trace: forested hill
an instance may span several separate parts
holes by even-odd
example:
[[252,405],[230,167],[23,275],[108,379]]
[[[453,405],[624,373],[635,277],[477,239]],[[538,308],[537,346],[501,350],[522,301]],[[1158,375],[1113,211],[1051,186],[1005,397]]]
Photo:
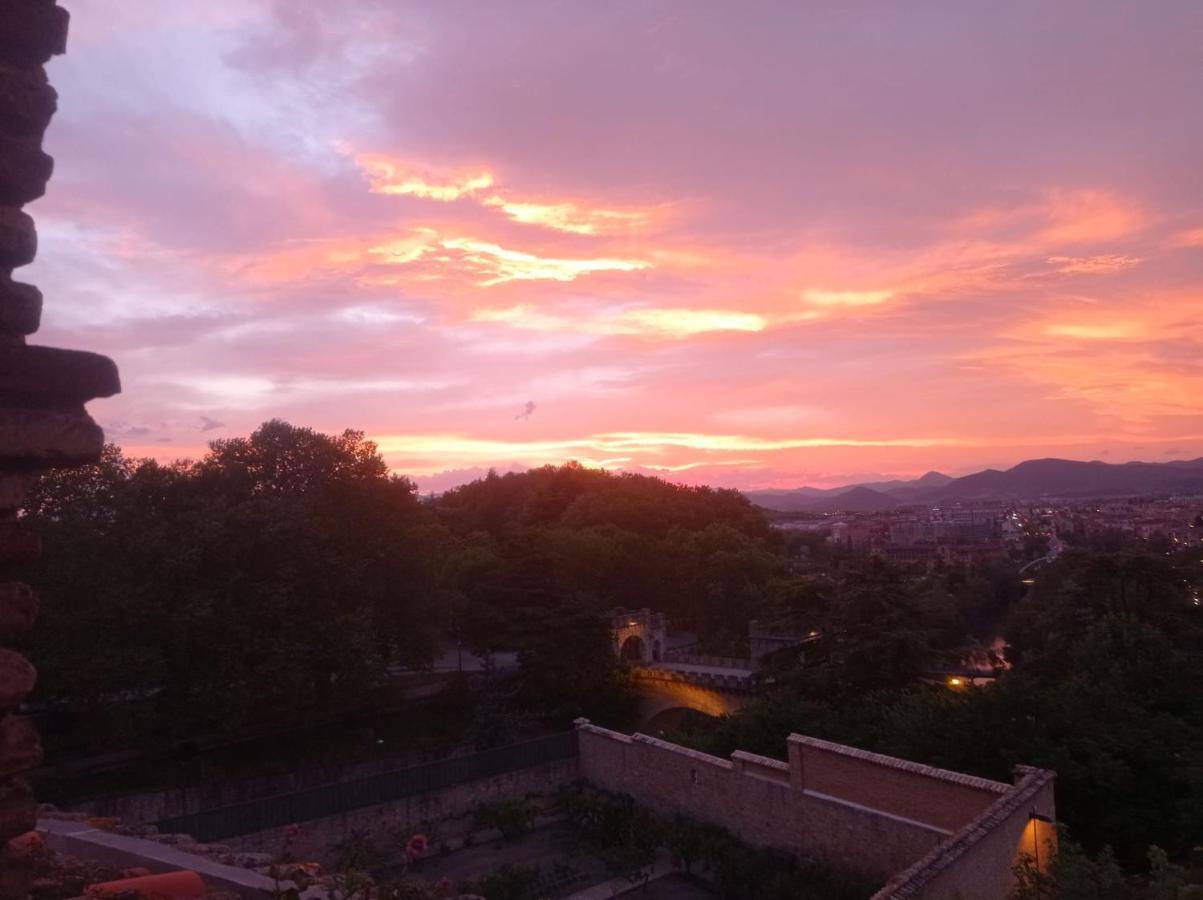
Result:
[[611,528],[653,538],[664,538],[675,530],[697,531],[719,523],[757,541],[771,542],[773,533],[764,516],[740,493],[734,490],[682,486],[647,476],[585,468],[575,462],[560,467],[548,466],[519,473],[495,474],[459,487],[441,496],[435,503],[446,522],[463,532],[484,531],[498,537],[515,528]]
[[747,620],[764,601],[766,585],[786,570],[780,536],[748,500],[735,491],[679,486],[648,476],[609,473],[572,464],[487,477],[444,494],[432,507],[440,523],[456,537],[459,550],[449,561],[454,571],[447,577],[451,589],[475,608],[502,612],[575,603],[594,610],[652,607],[668,614],[681,627],[696,630],[716,649],[742,642]]
[[331,436],[272,420],[247,437],[216,441],[203,459],[166,465],[127,457],[111,445],[98,464],[45,477],[30,497],[25,519],[54,550],[29,578],[40,585],[43,613],[30,638],[41,675],[36,703],[70,711],[88,731],[118,745],[153,734],[171,738],[211,729],[233,730],[265,718],[294,719],[360,701],[394,666],[425,667],[452,641],[475,651],[527,650],[524,688],[527,704],[561,725],[580,713],[601,715],[615,691],[605,612],[617,606],[654,607],[701,634],[713,652],[734,651],[788,566],[777,533],[738,492],[676,486],[651,477],[612,474],[570,465],[482,479],[422,504],[411,481],[390,473],[374,444],[354,430]]

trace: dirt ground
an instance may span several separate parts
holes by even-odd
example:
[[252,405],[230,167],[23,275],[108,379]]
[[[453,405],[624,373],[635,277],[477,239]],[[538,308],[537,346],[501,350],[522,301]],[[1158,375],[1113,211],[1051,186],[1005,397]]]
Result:
[[618,896],[629,900],[712,900],[717,896],[709,886],[697,879],[675,873],[651,882],[644,889],[636,888]]
[[599,861],[588,856],[574,853],[569,838],[568,828],[561,824],[555,824],[506,841],[492,841],[423,860],[418,868],[410,872],[412,876],[430,881],[446,878],[453,882],[478,881],[503,865],[538,866],[545,880],[546,896],[562,897],[611,877]]

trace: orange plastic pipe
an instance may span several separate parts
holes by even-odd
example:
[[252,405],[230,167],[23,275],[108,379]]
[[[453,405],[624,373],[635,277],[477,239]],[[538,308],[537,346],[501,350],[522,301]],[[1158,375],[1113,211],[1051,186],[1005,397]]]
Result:
[[115,897],[122,894],[135,893],[145,900],[177,900],[177,898],[203,898],[208,894],[203,881],[197,873],[185,870],[137,877],[94,884],[85,888],[85,894],[90,897],[99,898]]

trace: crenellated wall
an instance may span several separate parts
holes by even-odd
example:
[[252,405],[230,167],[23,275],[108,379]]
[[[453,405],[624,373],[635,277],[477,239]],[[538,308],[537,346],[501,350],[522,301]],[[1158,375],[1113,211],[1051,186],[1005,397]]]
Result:
[[[982,831],[979,824],[998,813],[999,805],[1028,789],[921,765],[798,735],[788,737],[789,763],[737,751],[726,760],[640,734],[625,735],[578,720],[581,776],[603,789],[629,794],[654,812],[685,815],[721,825],[751,844],[776,847],[893,884],[893,879],[925,859],[945,860],[938,852],[963,840],[965,833]],[[1011,818],[989,819],[993,832],[933,874],[924,869],[925,889],[901,896],[936,897],[939,885],[956,883],[966,897],[1005,898],[1021,835],[1013,834]],[[1047,810],[1051,819],[1051,773],[1041,772],[1048,788]],[[982,890],[962,888],[985,872]]]

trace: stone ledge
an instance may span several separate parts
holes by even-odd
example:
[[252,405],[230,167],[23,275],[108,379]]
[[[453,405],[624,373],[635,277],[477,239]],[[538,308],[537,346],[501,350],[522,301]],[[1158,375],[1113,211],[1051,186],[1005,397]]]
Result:
[[21,206],[42,197],[53,171],[53,159],[41,149],[41,135],[29,137],[11,137],[0,135],[0,205]]
[[0,408],[0,466],[8,470],[34,470],[91,463],[96,460],[103,449],[103,432],[81,407],[74,409],[50,409]]
[[22,716],[8,715],[0,719],[0,776],[9,776],[29,771],[41,763],[43,756],[42,746],[36,729],[29,718]]
[[798,734],[792,734],[787,737],[788,743],[823,751],[924,777],[998,794],[1003,794],[1011,790],[1011,786],[1004,783],[926,765]]
[[42,68],[21,68],[0,64],[0,131],[16,136],[43,134],[57,108],[57,93],[49,84]]
[[12,280],[6,273],[0,271],[0,334],[28,335],[38,331],[42,307],[42,294],[35,286]]
[[[8,640],[29,630],[35,622],[39,608],[39,601],[34,591],[26,583],[13,581],[0,584],[0,640]],[[0,562],[7,555],[3,551],[7,549],[6,531],[16,531],[19,537],[29,534],[14,523],[0,523]],[[29,535],[36,540],[37,535]]]
[[13,837],[27,832],[33,828],[36,822],[37,804],[29,785],[21,778],[10,778],[0,781],[0,846]]
[[0,60],[24,67],[41,66],[53,56],[65,52],[69,18],[67,11],[55,4],[54,0],[6,0],[0,6]]
[[691,759],[697,762],[727,771],[734,771],[735,765],[730,759],[724,759],[650,736],[640,733],[636,733],[631,736],[632,741],[651,746],[664,751],[673,753],[679,756]]
[[154,872],[189,870],[196,872],[210,888],[236,892],[243,897],[257,900],[274,895],[275,880],[250,870],[215,862],[202,856],[194,855],[162,843],[98,830],[84,823],[54,819],[41,819],[36,822],[37,831],[42,834],[49,849],[68,855],[111,863],[125,867],[144,867]]
[[594,725],[586,718],[577,718],[573,723],[579,732],[589,733],[597,736],[611,739],[622,743],[631,744],[633,740],[632,736],[598,726]]
[[54,405],[72,403],[81,404],[93,399],[112,396],[121,390],[117,368],[111,359],[96,353],[39,346],[12,345],[0,348],[0,398],[17,398],[21,405]]
[[783,761],[740,750],[732,751],[731,758],[749,764],[764,768],[782,772],[788,774],[789,770],[789,764]]
[[35,259],[37,247],[37,237],[33,219],[27,214],[13,207],[0,207],[0,269],[12,269],[27,265]]
[[36,669],[24,656],[11,649],[0,648],[0,712],[14,709],[35,687],[37,676]]

